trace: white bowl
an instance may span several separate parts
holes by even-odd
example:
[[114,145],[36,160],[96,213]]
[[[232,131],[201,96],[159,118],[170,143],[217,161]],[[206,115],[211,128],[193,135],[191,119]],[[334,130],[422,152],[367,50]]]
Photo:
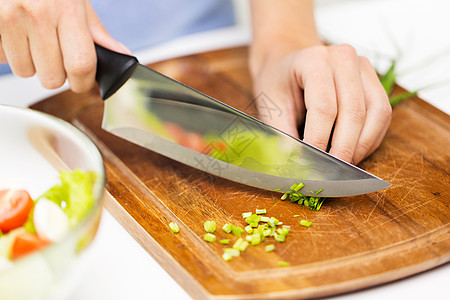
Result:
[[75,127],[66,122],[49,115],[32,110],[0,105],[0,189],[9,188],[18,188],[27,190],[34,200],[50,188],[59,182],[59,170],[64,169],[78,169],[94,171],[97,176],[94,192],[96,202],[86,218],[82,221],[60,241],[20,259],[9,261],[6,265],[0,266],[0,299],[59,299],[66,298],[74,287],[85,268],[89,255],[88,246],[96,234],[102,210],[102,198],[105,180],[104,167],[101,155],[91,140]]

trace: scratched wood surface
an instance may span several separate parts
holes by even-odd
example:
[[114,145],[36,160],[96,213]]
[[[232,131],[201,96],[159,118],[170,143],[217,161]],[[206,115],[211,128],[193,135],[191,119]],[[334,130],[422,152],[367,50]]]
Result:
[[[417,98],[402,103],[394,108],[392,124],[383,143],[378,151],[360,165],[364,169],[392,183],[392,187],[379,192],[353,197],[327,199],[319,212],[314,212],[295,204],[279,200],[279,194],[238,184],[204,173],[122,140],[103,131],[100,127],[103,103],[95,93],[79,95],[64,91],[31,107],[70,121],[83,130],[96,142],[104,157],[108,181],[106,207],[139,242],[195,299],[268,299],[317,297],[350,291],[387,282],[433,268],[450,260],[450,117]],[[234,48],[163,61],[152,65],[157,70],[214,97],[253,114],[251,84],[246,66],[247,48]],[[268,239],[261,245],[251,246],[239,257],[227,263],[221,257],[225,246],[218,243],[206,243],[203,239],[203,221],[215,219],[218,229],[216,233],[218,239],[235,238],[219,229],[226,223],[244,226],[241,212],[254,211],[266,207],[268,216],[274,216],[292,228],[284,244]],[[171,221],[177,222],[182,230],[176,236],[167,227]],[[265,253],[263,245],[275,243],[275,252]],[[300,219],[310,220],[314,224],[309,228],[299,226]],[[290,262],[290,267],[280,267],[276,264],[280,260]]]

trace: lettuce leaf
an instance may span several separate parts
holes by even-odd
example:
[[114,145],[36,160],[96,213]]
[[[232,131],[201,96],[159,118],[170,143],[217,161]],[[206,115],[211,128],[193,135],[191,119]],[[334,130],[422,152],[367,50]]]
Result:
[[84,171],[77,169],[73,171],[60,171],[60,175],[61,183],[51,188],[40,197],[40,198],[44,197],[60,206],[67,215],[69,219],[70,227],[73,228],[85,218],[91,210],[95,203],[95,199],[93,193],[93,189],[96,179],[96,174],[92,171]]

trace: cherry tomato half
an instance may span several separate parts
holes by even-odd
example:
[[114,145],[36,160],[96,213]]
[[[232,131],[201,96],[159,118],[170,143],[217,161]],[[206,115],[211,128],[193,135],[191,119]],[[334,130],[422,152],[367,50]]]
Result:
[[26,221],[31,210],[33,206],[33,201],[27,191],[23,190],[17,190],[7,189],[5,190],[0,190],[0,230],[4,233],[8,232],[23,225]]
[[12,259],[17,259],[32,252],[36,251],[50,244],[50,242],[42,239],[36,234],[25,232],[16,236],[12,246],[11,255]]

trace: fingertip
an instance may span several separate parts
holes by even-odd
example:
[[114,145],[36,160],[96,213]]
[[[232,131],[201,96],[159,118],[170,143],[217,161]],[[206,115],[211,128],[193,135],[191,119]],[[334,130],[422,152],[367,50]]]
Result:
[[66,79],[65,75],[62,74],[58,76],[54,76],[54,75],[50,78],[46,78],[41,80],[41,85],[45,88],[50,90],[59,88],[64,84]]
[[131,55],[132,55],[132,54],[131,50],[122,43],[121,42],[117,42],[118,46],[119,47],[121,51],[118,51],[124,54]]

